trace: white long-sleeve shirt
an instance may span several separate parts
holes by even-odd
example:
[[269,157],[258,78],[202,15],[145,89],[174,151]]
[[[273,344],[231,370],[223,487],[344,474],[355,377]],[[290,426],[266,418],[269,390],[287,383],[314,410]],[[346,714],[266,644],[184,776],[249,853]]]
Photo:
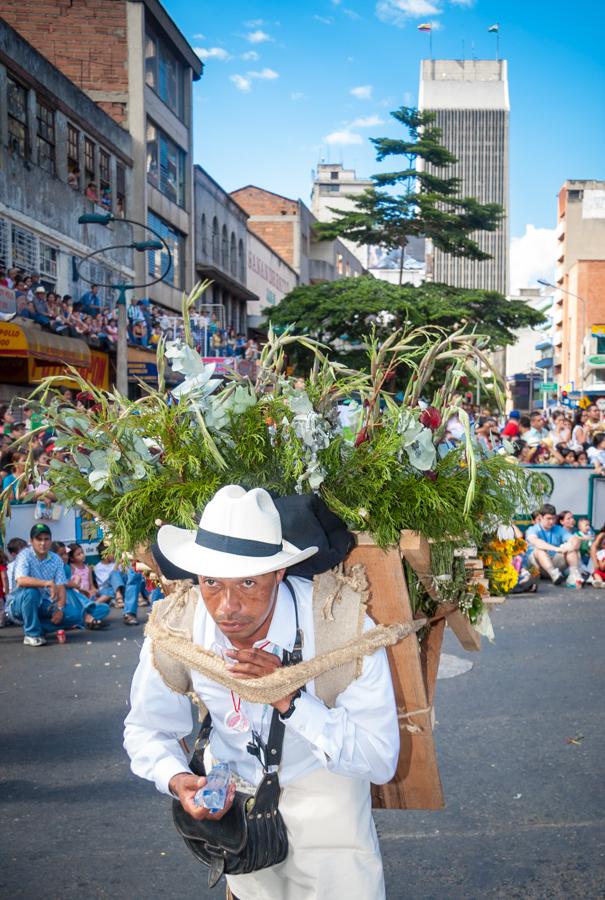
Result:
[[[386,652],[382,649],[364,658],[362,674],[337,697],[335,708],[329,709],[315,694],[313,681],[296,701],[295,710],[286,722],[280,777],[282,786],[322,766],[334,773],[382,784],[393,778],[399,753],[399,731],[395,700]],[[173,775],[190,771],[187,759],[178,741],[191,733],[193,726],[192,708],[189,700],[166,686],[152,663],[150,641],[145,639],[131,689],[131,710],[125,721],[124,746],[130,757],[132,772],[154,782],[160,792],[169,793],[168,785]],[[254,786],[263,778],[260,762],[246,751],[252,732],[236,733],[226,728],[225,717],[240,702],[229,690],[196,672],[192,672],[193,687],[211,713],[213,725],[209,749],[215,759],[229,763],[232,769]],[[281,655],[284,649],[291,651],[295,640],[296,624],[293,602],[288,589],[281,584],[267,638],[254,646],[272,642],[264,649]],[[233,646],[208,613],[200,594],[193,627],[193,642],[219,653]],[[296,592],[300,625],[304,634],[303,659],[311,659],[315,653],[311,582],[298,578],[290,578]],[[241,700],[241,709],[254,729],[267,739],[273,707]],[[365,631],[375,624],[366,616]]]

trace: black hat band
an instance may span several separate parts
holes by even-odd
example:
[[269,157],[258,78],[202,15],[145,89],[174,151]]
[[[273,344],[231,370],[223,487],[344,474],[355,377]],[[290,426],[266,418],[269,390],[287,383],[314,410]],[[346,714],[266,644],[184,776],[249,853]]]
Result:
[[195,541],[196,545],[215,551],[234,555],[259,558],[274,556],[283,550],[283,543],[275,544],[239,538],[218,534],[199,528]]

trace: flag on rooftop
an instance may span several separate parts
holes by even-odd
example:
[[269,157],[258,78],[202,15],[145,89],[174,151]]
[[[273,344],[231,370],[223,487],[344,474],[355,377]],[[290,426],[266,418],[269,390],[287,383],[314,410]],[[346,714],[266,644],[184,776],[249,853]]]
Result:
[[490,26],[487,28],[488,32],[499,32],[499,24],[494,24]]
[[418,30],[428,32],[432,31],[432,24],[428,23],[422,23],[417,26]]

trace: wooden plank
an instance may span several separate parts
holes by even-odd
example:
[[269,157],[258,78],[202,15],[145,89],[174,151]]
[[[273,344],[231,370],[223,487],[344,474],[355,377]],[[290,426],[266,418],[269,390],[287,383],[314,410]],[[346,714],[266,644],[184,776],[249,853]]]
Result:
[[460,610],[455,610],[447,616],[447,622],[458,639],[463,648],[468,651],[479,651],[481,646],[481,636],[475,628],[473,627],[468,618],[463,615]]
[[432,706],[433,704],[442,645],[445,629],[446,619],[443,618],[433,624],[428,633],[422,641],[420,648],[421,654],[421,662],[428,702]]
[[[397,770],[394,779],[386,785],[373,787],[372,793],[375,806],[387,808],[430,809],[443,808],[444,801],[432,731],[430,711],[401,721],[401,748]],[[412,613],[399,548],[393,547],[384,551],[364,538],[345,560],[345,570],[360,562],[366,567],[370,589],[369,613],[375,620],[384,624],[412,621]],[[407,712],[429,708],[418,643],[415,635],[411,635],[387,650],[398,708]],[[406,724],[419,726],[420,730],[414,734],[407,730]]]

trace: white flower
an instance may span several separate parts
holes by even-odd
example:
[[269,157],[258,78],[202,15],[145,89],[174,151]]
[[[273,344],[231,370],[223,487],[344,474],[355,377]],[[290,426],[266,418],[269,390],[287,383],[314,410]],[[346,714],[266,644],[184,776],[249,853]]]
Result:
[[492,644],[495,640],[495,635],[489,614],[484,609],[481,613],[477,621],[474,626],[475,630],[481,635],[486,637]]

